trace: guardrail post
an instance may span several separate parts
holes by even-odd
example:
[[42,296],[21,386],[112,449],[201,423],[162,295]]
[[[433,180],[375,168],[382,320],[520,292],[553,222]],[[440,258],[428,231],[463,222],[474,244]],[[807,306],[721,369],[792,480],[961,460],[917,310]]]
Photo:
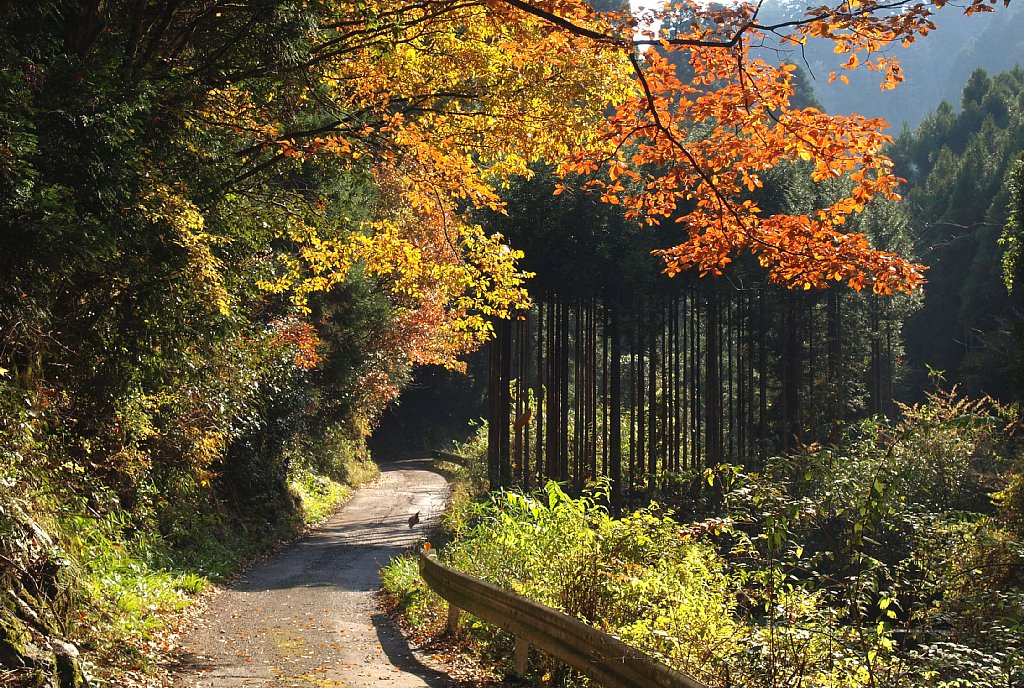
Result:
[[458,626],[460,615],[460,609],[454,603],[449,603],[448,607],[447,630],[450,635],[457,635],[458,631]]
[[513,670],[515,674],[521,676],[525,675],[528,667],[529,651],[530,646],[528,641],[522,636],[516,636],[513,661]]

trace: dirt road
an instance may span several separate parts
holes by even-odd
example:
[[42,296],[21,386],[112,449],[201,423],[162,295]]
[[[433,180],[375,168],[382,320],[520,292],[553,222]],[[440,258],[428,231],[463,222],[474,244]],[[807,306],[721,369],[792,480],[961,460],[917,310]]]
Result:
[[[380,481],[358,491],[349,503],[325,525],[272,559],[254,568],[240,581],[214,599],[194,630],[184,638],[181,666],[172,685],[178,688],[234,688],[238,687],[283,688],[321,688],[355,686],[436,687],[452,685],[446,675],[424,663],[379,610],[375,593],[379,587],[378,569],[418,538],[441,514],[447,494],[447,481],[423,459],[383,465]],[[418,510],[422,522],[410,530],[407,519]]]

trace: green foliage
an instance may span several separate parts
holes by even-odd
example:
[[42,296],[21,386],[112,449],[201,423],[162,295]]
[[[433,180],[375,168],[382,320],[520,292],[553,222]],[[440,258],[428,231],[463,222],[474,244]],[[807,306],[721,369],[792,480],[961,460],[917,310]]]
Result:
[[726,497],[726,509],[739,525],[731,541],[745,556],[735,563],[763,582],[751,597],[750,610],[769,609],[778,590],[796,589],[819,598],[818,609],[832,615],[831,638],[849,651],[871,659],[859,669],[886,685],[1001,685],[1024,672],[1024,651],[1017,631],[1024,616],[1020,601],[1022,550],[1007,523],[1015,517],[999,512],[991,499],[993,490],[1016,480],[1021,451],[1013,436],[1016,413],[986,400],[972,403],[952,394],[933,394],[925,404],[904,409],[904,419],[896,424],[867,421],[841,450],[825,449],[773,460],[762,473],[733,472]]
[[[605,487],[573,500],[554,482],[532,496],[507,491],[493,495],[488,502],[471,505],[472,514],[453,544],[442,552],[442,560],[458,569],[483,578],[613,632],[652,651],[696,670],[705,657],[696,647],[726,643],[732,626],[730,618],[729,583],[722,575],[721,561],[710,546],[680,537],[679,527],[672,519],[657,515],[654,510],[642,510],[620,520],[611,518],[601,504],[608,500]],[[422,582],[412,575],[413,557],[395,560],[383,573],[385,588],[401,601],[411,605],[417,618],[439,617],[437,600],[425,594]],[[472,623],[473,634],[502,648],[508,641],[483,625]]]
[[445,618],[443,601],[425,586],[419,574],[417,556],[408,554],[393,559],[388,565],[381,569],[382,588],[390,594],[394,603],[400,607],[409,622],[426,630],[439,631]]
[[358,485],[373,479],[379,474],[379,468],[373,461],[367,448],[365,438],[354,439],[343,427],[334,426],[324,429],[315,435],[305,434],[293,437],[286,451],[290,468],[294,472],[302,471],[307,474],[325,476],[337,482],[349,485]]
[[32,624],[77,644],[83,652],[85,672],[101,684],[117,685],[119,673],[129,666],[146,666],[150,659],[148,647],[158,632],[213,581],[222,581],[256,553],[284,537],[295,535],[305,525],[325,519],[351,493],[350,485],[373,478],[378,472],[362,445],[337,432],[333,444],[318,447],[322,454],[306,454],[304,443],[295,443],[288,451],[290,469],[288,507],[296,517],[271,521],[259,511],[247,516],[232,513],[216,496],[211,485],[180,475],[173,484],[174,496],[155,494],[152,481],[138,488],[135,508],[126,510],[116,492],[109,488],[95,488],[86,498],[77,493],[77,485],[52,484],[49,471],[22,466],[17,482],[10,468],[0,476],[4,489],[0,495],[0,561],[6,562],[0,574],[5,586],[0,601],[0,621],[8,612],[18,616],[33,608]]
[[1009,213],[1000,238],[1000,244],[1003,248],[1003,281],[1008,292],[1012,292],[1022,266],[1022,250],[1021,243],[1024,239],[1024,163],[1018,159],[1013,165],[1008,174],[1007,185],[1010,197],[1009,206]]
[[[1013,685],[1024,676],[1024,549],[1019,495],[1024,454],[1017,441],[1017,411],[988,400],[970,402],[953,393],[934,393],[925,404],[904,408],[901,421],[865,420],[838,448],[812,448],[796,456],[773,458],[759,471],[723,464],[705,474],[704,485],[724,496],[719,515],[688,524],[656,505],[614,518],[607,513],[605,486],[574,500],[553,482],[536,493],[497,492],[482,502],[463,503],[461,515],[448,519],[454,540],[439,555],[446,563],[582,619],[689,672],[714,687],[853,687],[881,685],[911,688]],[[384,572],[385,586],[417,622],[439,633],[444,603],[426,591],[411,556],[396,560]],[[494,655],[508,657],[509,639],[480,623],[469,622],[466,630]],[[551,665],[536,664],[538,675],[558,675]]]
[[365,483],[379,475],[379,468],[371,459],[365,445],[365,440],[354,440],[339,427],[329,429],[316,439],[308,435],[296,436],[287,450],[289,470],[289,487],[299,500],[303,521],[308,524],[321,522],[331,515],[351,494],[350,486]]
[[488,423],[482,419],[477,421],[471,421],[469,425],[470,433],[463,441],[454,443],[450,452],[469,460],[467,464],[445,463],[446,469],[450,471],[453,478],[453,484],[449,500],[449,507],[443,515],[444,528],[447,533],[461,533],[472,517],[472,505],[488,488],[489,483],[487,467]]
[[316,319],[261,287],[280,277],[294,258],[293,233],[315,230],[324,241],[344,239],[379,208],[380,199],[361,165],[337,166],[315,156],[266,166],[243,122],[214,128],[201,120],[211,94],[246,71],[251,92],[264,99],[262,118],[300,129],[322,125],[289,109],[296,76],[287,74],[304,48],[317,7],[261,2],[216,14],[189,3],[161,8],[103,3],[90,10],[62,0],[48,0],[0,8],[0,412],[0,552],[12,566],[0,565],[0,588],[20,598],[0,604],[0,623],[16,613],[41,617],[41,631],[82,644],[97,671],[109,676],[138,660],[148,633],[209,579],[221,578],[261,548],[328,514],[351,486],[375,472],[363,443],[385,398],[404,382],[409,361],[374,339],[401,315],[379,279],[353,270],[346,286],[309,302]]
[[488,428],[486,420],[480,419],[481,420],[471,422],[469,426],[475,430],[464,440],[455,444],[452,448],[452,453],[470,459],[474,465],[479,464],[486,466],[487,456]]
[[334,512],[351,494],[351,490],[329,478],[300,470],[294,471],[289,480],[289,487],[296,494],[302,505],[303,518],[307,522],[313,524],[322,522]]
[[69,563],[68,575],[79,583],[75,592],[83,596],[90,613],[77,620],[71,630],[71,636],[82,641],[87,646],[99,647],[128,638],[146,640],[150,632],[162,626],[162,616],[183,609],[189,602],[189,598],[205,589],[210,582],[205,576],[189,571],[174,570],[158,540],[151,537],[130,539],[125,537],[126,514],[115,512],[100,518],[68,516],[66,522],[59,524],[61,550]]
[[923,308],[909,320],[905,337],[913,371],[910,383],[917,399],[929,388],[926,371],[928,366],[945,372],[951,381],[961,384],[973,396],[988,394],[1004,400],[1019,399],[1021,347],[1017,330],[1021,295],[1007,292],[1018,270],[1017,185],[1016,163],[1024,147],[1020,102],[1024,91],[1024,72],[1019,67],[993,76],[977,69],[963,90],[961,112],[944,102],[913,131],[903,131],[890,151],[899,174],[909,180],[905,194],[918,256],[930,267]]

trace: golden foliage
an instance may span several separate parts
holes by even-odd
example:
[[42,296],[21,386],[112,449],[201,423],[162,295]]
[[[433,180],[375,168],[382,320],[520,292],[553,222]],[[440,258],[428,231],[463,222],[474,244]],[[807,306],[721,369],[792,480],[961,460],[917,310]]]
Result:
[[[358,268],[382,280],[402,311],[401,340],[410,361],[449,364],[488,336],[487,316],[503,316],[525,304],[524,275],[515,268],[517,253],[464,218],[467,208],[501,209],[499,190],[512,175],[528,175],[533,161],[560,162],[560,173],[577,175],[606,202],[623,206],[628,217],[651,225],[672,217],[686,232],[679,244],[661,252],[669,275],[693,268],[716,277],[741,252],[753,253],[775,281],[802,290],[837,282],[882,293],[911,290],[923,281],[923,267],[872,247],[864,235],[845,233],[846,221],[876,197],[895,199],[899,181],[881,150],[890,140],[885,121],[791,107],[794,67],[753,57],[751,49],[773,34],[783,46],[799,47],[812,37],[833,40],[837,54],[848,55],[840,70],[879,70],[882,88],[893,88],[902,78],[898,64],[883,52],[889,44],[912,42],[934,28],[930,13],[943,3],[908,5],[889,13],[877,0],[848,0],[836,6],[809,7],[804,19],[785,26],[760,26],[755,5],[714,6],[687,0],[636,16],[594,12],[584,0],[371,0],[364,3],[321,2],[300,70],[303,78],[279,93],[257,92],[243,79],[210,92],[191,125],[229,130],[245,138],[243,177],[278,159],[328,159],[338,166],[371,170],[386,207],[369,220],[326,239],[319,228],[297,221],[280,230],[292,240],[295,252],[281,257],[286,270],[262,284],[270,291],[288,291],[301,309],[311,293],[332,288]],[[805,215],[767,214],[751,198],[766,170],[788,160],[809,163],[815,182],[847,175],[853,184],[847,196]],[[671,53],[681,53],[692,75],[681,81]],[[973,0],[967,13],[990,9],[983,0]]]
[[144,217],[156,225],[170,230],[169,240],[181,247],[187,254],[188,271],[194,284],[198,285],[207,299],[222,316],[230,313],[230,298],[223,280],[223,267],[219,259],[214,255],[212,247],[221,242],[220,238],[204,232],[205,221],[198,208],[179,190],[162,183],[155,183],[142,192],[139,207]]

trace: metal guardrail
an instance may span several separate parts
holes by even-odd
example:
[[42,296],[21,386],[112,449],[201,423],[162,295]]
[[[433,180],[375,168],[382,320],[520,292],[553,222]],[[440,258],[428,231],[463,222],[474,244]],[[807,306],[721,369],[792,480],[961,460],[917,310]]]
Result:
[[449,602],[448,631],[456,632],[461,609],[468,612],[515,635],[514,672],[524,674],[527,668],[529,647],[534,647],[577,669],[607,688],[707,688],[703,683],[656,660],[642,651],[627,645],[618,639],[561,612],[439,563],[432,552],[419,550],[419,568],[421,576],[430,589]]
[[431,452],[432,456],[436,459],[451,462],[462,466],[466,466],[470,465],[471,461],[470,459],[450,452],[436,450]]

